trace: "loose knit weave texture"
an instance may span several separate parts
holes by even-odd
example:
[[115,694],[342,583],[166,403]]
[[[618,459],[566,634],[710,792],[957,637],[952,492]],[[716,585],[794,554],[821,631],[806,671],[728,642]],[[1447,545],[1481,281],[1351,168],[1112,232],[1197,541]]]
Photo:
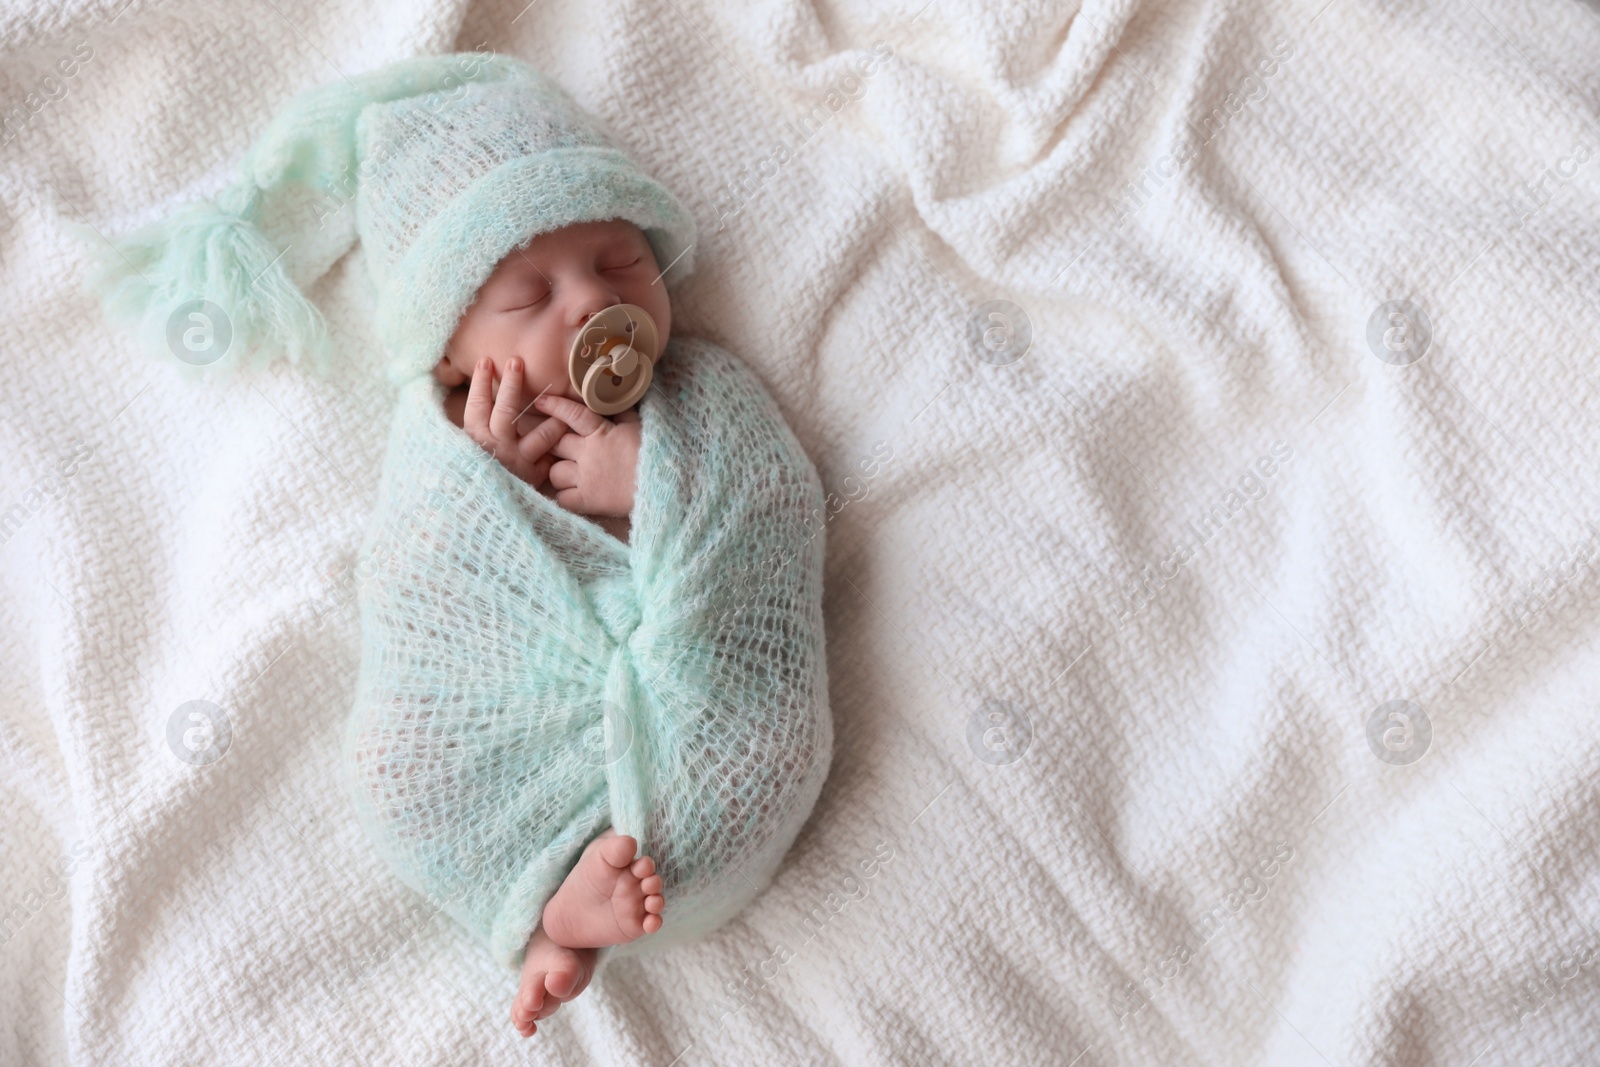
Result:
[[363,645],[356,700],[345,734],[344,760],[360,820],[403,879],[487,942],[495,957],[515,967],[543,909],[587,842],[612,824],[655,859],[667,905],[662,928],[615,952],[653,950],[705,935],[765,887],[817,799],[832,754],[821,596],[824,534],[806,521],[824,505],[815,469],[752,371],[713,343],[672,338],[641,404],[641,448],[629,545],[515,478],[445,418],[443,386],[426,376],[402,387],[376,507],[363,542],[359,596]]
[[532,236],[578,222],[625,218],[644,232],[669,287],[692,269],[695,228],[691,214],[667,189],[637,167],[598,120],[578,106],[556,81],[527,65],[501,59],[511,73],[505,80],[466,85],[440,99],[409,97],[364,108],[357,123],[356,138],[365,173],[356,198],[362,240],[377,298],[375,314],[379,335],[390,352],[391,381],[398,383],[431,369],[490,270]]

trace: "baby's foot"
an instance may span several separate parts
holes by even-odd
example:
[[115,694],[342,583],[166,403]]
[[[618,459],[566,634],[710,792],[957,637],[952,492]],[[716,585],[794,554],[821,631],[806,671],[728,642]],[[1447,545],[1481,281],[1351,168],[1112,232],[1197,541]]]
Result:
[[624,944],[661,927],[663,906],[662,881],[649,857],[635,858],[637,840],[609,829],[588,844],[573,869],[544,907],[541,923],[555,944],[573,948],[596,948]]
[[555,944],[541,927],[535,930],[527,947],[518,990],[510,1011],[513,1024],[524,1037],[531,1036],[537,1029],[535,1022],[553,1014],[560,1005],[575,998],[584,991],[592,975],[596,958],[595,949],[571,949]]

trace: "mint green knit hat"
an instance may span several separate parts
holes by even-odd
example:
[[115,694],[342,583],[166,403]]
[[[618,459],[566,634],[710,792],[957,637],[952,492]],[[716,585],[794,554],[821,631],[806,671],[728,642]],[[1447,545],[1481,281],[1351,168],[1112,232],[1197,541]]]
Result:
[[74,227],[99,260],[86,281],[112,318],[123,321],[152,353],[192,377],[216,378],[286,353],[293,362],[326,371],[332,358],[325,320],[305,294],[359,239],[363,245],[387,374],[395,384],[428,372],[437,363],[462,314],[499,261],[537,235],[579,222],[625,219],[641,227],[670,285],[693,271],[693,217],[663,186],[639,170],[602,126],[553,81],[521,60],[475,52],[413,58],[297,95],[278,113],[242,161],[240,179],[214,196],[108,244],[88,227]]

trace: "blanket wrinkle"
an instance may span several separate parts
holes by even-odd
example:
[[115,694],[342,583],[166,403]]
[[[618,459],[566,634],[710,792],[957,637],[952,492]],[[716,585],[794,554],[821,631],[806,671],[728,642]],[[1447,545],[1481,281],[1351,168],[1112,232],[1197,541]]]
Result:
[[[1594,3],[1128,2],[877,5],[487,2],[287,0],[218,8],[180,0],[73,0],[52,6],[0,4],[0,345],[13,372],[0,407],[0,919],[0,1063],[171,1065],[355,1062],[792,1063],[818,1049],[841,1061],[1124,1064],[1577,1067],[1593,1061],[1600,810],[1593,802],[1600,490],[1587,458],[1600,450],[1592,265],[1600,259],[1600,11]],[[383,562],[360,553],[400,395],[371,385],[379,342],[362,309],[363,249],[333,262],[315,294],[350,373],[310,386],[280,363],[252,382],[199,395],[133,347],[72,284],[84,264],[67,222],[118,235],[220,185],[286,94],[409,57],[483,43],[559,74],[691,208],[703,234],[696,277],[673,297],[679,334],[713,337],[766,382],[841,511],[824,514],[828,694],[841,723],[814,812],[763,893],[702,940],[619,963],[524,1046],[504,1018],[513,978],[449,916],[391,874],[339,791],[341,725],[360,676],[359,595]],[[618,646],[599,619],[635,582],[640,553],[503,486],[501,516],[541,523],[573,565],[565,576],[530,560],[507,584],[590,592],[555,681],[606,677]],[[662,588],[625,640],[635,685],[676,686],[694,650],[650,633],[685,590]],[[1408,367],[1383,361],[1367,342],[1368,318],[1395,297],[1425,309],[1439,345]],[[196,768],[166,746],[167,719],[190,699],[213,700],[236,727],[222,760]],[[1408,766],[1376,756],[1366,720],[1390,699],[1409,699],[1432,720],[1431,748]],[[987,363],[966,332],[980,305],[1003,297],[1029,317],[1033,346],[1010,366]],[[551,863],[572,858],[612,810],[605,766],[561,807]],[[895,52],[810,140],[785,131],[880,40]],[[985,718],[999,703],[1034,731],[1022,752],[984,747]],[[535,870],[487,922],[514,928],[539,887]],[[752,609],[698,606],[729,649]],[[655,472],[692,507],[694,470]],[[488,834],[461,843],[463,865],[505,842]],[[1159,158],[1188,145],[1198,154],[1164,179]],[[484,617],[467,609],[449,627],[463,641]],[[335,560],[355,574],[336,588],[319,579]],[[95,455],[75,462],[67,444],[81,430]],[[699,798],[735,820],[738,796]],[[1265,475],[1275,440],[1295,456]],[[781,142],[793,159],[755,173]],[[1295,53],[1261,73],[1279,39]]]

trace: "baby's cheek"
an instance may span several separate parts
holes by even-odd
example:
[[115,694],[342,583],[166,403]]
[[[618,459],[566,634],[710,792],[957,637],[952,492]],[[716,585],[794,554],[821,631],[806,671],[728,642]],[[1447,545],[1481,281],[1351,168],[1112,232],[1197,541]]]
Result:
[[536,363],[530,360],[526,363],[528,383],[533,393],[545,392],[553,395],[566,396],[570,394],[565,352],[556,350],[552,342],[546,346],[541,359]]
[[432,376],[438,381],[447,386],[454,387],[463,384],[469,380],[469,376],[462,374],[447,357],[442,359],[433,367]]

